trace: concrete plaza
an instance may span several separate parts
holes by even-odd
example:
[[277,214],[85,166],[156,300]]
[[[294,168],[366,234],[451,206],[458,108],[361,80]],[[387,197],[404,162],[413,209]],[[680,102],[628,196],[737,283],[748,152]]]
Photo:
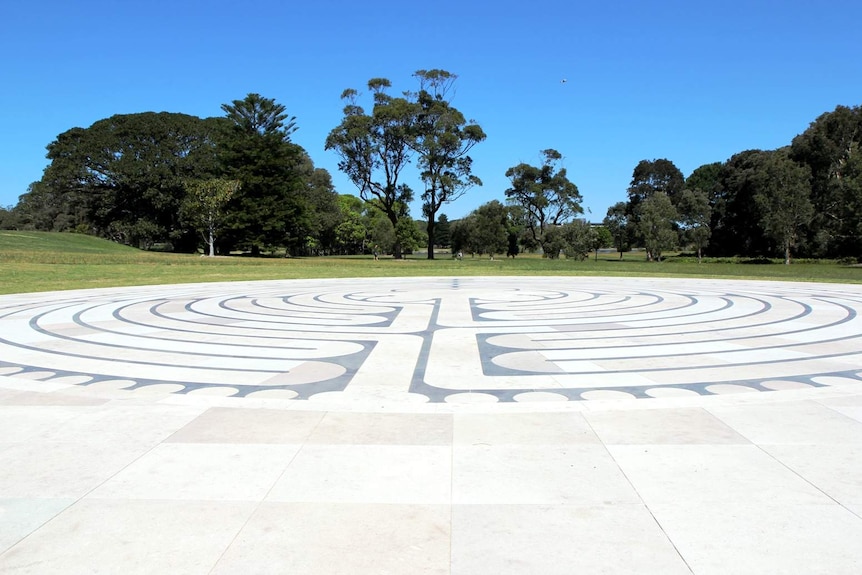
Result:
[[862,557],[862,286],[719,280],[549,277],[545,278],[397,278],[253,282],[124,288],[0,296],[0,573],[450,573],[454,574],[691,573],[861,573]]

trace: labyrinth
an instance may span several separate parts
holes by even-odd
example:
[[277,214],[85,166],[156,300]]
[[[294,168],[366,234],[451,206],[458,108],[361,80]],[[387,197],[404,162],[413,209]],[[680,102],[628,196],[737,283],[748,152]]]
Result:
[[249,282],[163,286],[0,296],[0,375],[7,381],[27,380],[28,384],[145,393],[286,399],[304,401],[368,399],[382,403],[544,402],[701,396],[746,392],[780,393],[784,390],[858,384],[862,378],[862,288],[846,285],[676,279],[522,277],[514,278],[394,278]]

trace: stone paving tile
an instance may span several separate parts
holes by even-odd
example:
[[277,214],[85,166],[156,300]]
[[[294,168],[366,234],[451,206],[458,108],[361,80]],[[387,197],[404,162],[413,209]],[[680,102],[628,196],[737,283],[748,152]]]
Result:
[[833,443],[804,445],[788,444],[778,444],[762,445],[763,450],[834,500],[845,506],[862,505],[862,455],[862,443]]
[[308,444],[330,444],[334,445],[349,444],[390,445],[448,445],[452,444],[453,426],[453,416],[449,414],[409,414],[381,413],[349,413],[327,412],[320,422],[311,433],[307,440]]
[[0,418],[0,436],[4,442],[12,443],[25,441],[40,437],[56,429],[63,427],[65,423],[87,412],[85,408],[70,406],[23,406],[17,403],[16,396],[9,396],[14,402],[10,404],[2,403],[2,418]]
[[80,500],[0,556],[0,573],[72,575],[98,573],[115,573],[148,575],[153,573],[194,574],[208,573],[251,515],[256,504],[243,502]]
[[287,503],[265,502],[258,508],[215,566],[213,575],[245,573],[282,575],[288,573],[300,573],[310,575],[376,575],[384,573],[401,573],[439,575],[450,573],[450,543],[451,515],[449,505],[387,505],[356,503]]
[[232,443],[251,444],[303,444],[324,417],[323,413],[265,409],[254,409],[252,413],[244,409],[213,407],[201,414],[171,435],[166,441],[172,443],[213,443],[228,444]]
[[452,503],[551,505],[555,504],[588,505],[640,503],[640,499],[606,449],[599,445],[456,445],[453,452],[452,491]]
[[454,445],[557,445],[580,444],[599,444],[600,441],[582,414],[577,412],[564,412],[560,413],[548,412],[528,413],[513,413],[506,416],[506,426],[496,425],[499,417],[492,414],[472,413],[458,414],[454,415]]
[[190,444],[164,443],[143,455],[106,481],[87,496],[99,499],[151,499],[219,501],[259,501],[265,497],[299,450],[298,445],[232,444]]
[[762,501],[754,508],[746,501],[711,503],[699,503],[687,500],[674,503],[653,504],[649,507],[655,518],[681,555],[697,575],[723,575],[729,573],[795,573],[850,574],[859,573],[862,566],[862,518],[835,504],[812,505],[795,502],[784,504]]
[[773,504],[802,505],[831,504],[832,500],[818,489],[756,446],[752,445],[607,445],[608,449],[641,499],[648,505],[689,502],[693,504],[711,503],[716,504],[746,501],[756,507],[766,500]]
[[604,444],[748,444],[747,439],[704,409],[698,408],[659,409],[653,410],[587,412],[583,416]]
[[0,297],[0,573],[558,573],[629,572],[862,573],[862,376],[862,290],[858,286],[672,279],[560,278],[389,278],[382,280],[313,280],[145,287]]
[[39,406],[91,406],[104,405],[109,400],[107,399],[90,396],[84,396],[60,392],[44,393],[28,391],[16,391],[0,389],[0,405]]
[[454,505],[452,511],[452,575],[468,575],[486,573],[519,575],[529,573],[548,575],[569,575],[575,573],[641,573],[684,574],[690,571],[649,511],[643,505],[633,504],[601,505],[594,506],[497,504],[493,505]]
[[[760,444],[779,444],[862,443],[862,423],[816,402],[808,401],[783,404],[745,407],[710,407],[710,412],[753,442]],[[811,432],[816,428],[816,433]]]
[[0,502],[0,553],[2,553],[58,514],[75,502],[73,498],[61,499],[31,498],[25,499],[10,499],[2,498]]
[[326,502],[400,504],[447,504],[451,501],[452,479],[452,459],[450,446],[404,445],[306,445],[298,453],[267,495],[267,501],[292,502]]
[[0,452],[0,494],[7,498],[81,498],[147,452],[151,448],[139,445],[106,444],[91,439],[89,443],[81,443],[33,441],[14,445]]

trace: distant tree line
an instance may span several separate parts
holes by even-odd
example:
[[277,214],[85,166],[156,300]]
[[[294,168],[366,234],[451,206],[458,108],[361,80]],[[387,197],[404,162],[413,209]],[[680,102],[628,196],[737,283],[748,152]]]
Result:
[[281,247],[297,253],[309,250],[310,240],[326,241],[340,209],[328,172],[315,169],[307,152],[289,138],[295,128],[294,119],[287,116],[282,105],[254,93],[223,106],[225,117],[203,119],[179,113],[146,113],[111,116],[86,128],[75,128],[63,133],[47,147],[49,164],[40,180],[32,184],[12,211],[17,228],[89,233],[145,249],[161,244],[177,251],[193,251],[203,243],[222,252],[245,250],[256,253]]
[[[433,258],[435,245],[473,254],[514,256],[526,250],[552,258],[583,259],[602,248],[613,247],[621,254],[634,247],[643,249],[648,259],[659,260],[670,250],[688,249],[701,256],[796,257],[858,258],[862,249],[862,108],[841,106],[820,116],[788,146],[775,150],[747,150],[723,162],[701,165],[686,178],[669,159],[642,160],[634,169],[626,200],[613,204],[599,226],[584,219],[580,191],[569,179],[560,151],[545,149],[537,166],[522,162],[508,169],[504,203],[494,199],[461,219],[449,222],[441,208],[482,182],[472,172],[471,149],[487,137],[480,126],[453,107],[449,98],[456,76],[443,70],[418,70],[414,75],[419,88],[392,97],[390,80],[375,77],[367,83],[370,107],[362,108],[358,90],[344,90],[343,120],[330,132],[323,146],[339,155],[339,167],[356,187],[359,196],[337,194],[328,171],[315,168],[308,152],[291,140],[297,121],[278,103],[255,93],[221,106],[225,116],[205,119],[168,112],[117,115],[61,134],[47,146],[49,166],[12,208],[0,209],[0,228],[90,233],[144,249],[201,250],[211,255],[236,252],[305,255],[369,253],[373,250],[401,255],[427,245],[427,257]],[[414,191],[402,175],[411,162],[418,168],[423,217],[415,221],[408,212]]]
[[781,257],[789,264],[792,257],[842,258],[859,259],[862,251],[862,108],[838,106],[834,111],[822,114],[787,146],[774,150],[747,150],[734,155],[726,161],[701,165],[687,178],[667,159],[643,160],[634,169],[627,200],[609,207],[604,223],[614,238],[614,244],[621,253],[631,246],[643,247],[649,259],[660,259],[663,251],[680,248],[692,248],[699,257],[704,253],[714,256]]

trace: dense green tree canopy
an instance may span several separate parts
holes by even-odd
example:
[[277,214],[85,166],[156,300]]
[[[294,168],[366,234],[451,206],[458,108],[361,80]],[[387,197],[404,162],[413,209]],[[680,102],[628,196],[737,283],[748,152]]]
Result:
[[61,134],[48,147],[49,164],[40,182],[32,187],[23,207],[29,218],[38,219],[40,210],[51,204],[63,211],[63,224],[53,215],[50,229],[84,227],[91,231],[124,243],[145,247],[159,241],[187,242],[190,234],[179,219],[180,210],[185,194],[183,180],[213,176],[219,168],[215,148],[224,128],[223,121],[214,119],[204,120],[183,114],[149,113],[118,115],[97,122],[88,128],[74,128]]
[[764,230],[778,245],[787,264],[791,263],[791,252],[799,240],[802,230],[809,225],[814,215],[814,209],[810,199],[810,170],[807,166],[798,164],[789,158],[786,150],[779,150],[770,154],[766,160],[764,176],[754,198],[756,203],[761,207],[761,224]]
[[[180,250],[194,250],[201,244],[198,231],[208,230],[203,237],[214,240],[216,227],[223,229],[220,240],[224,251],[236,248],[289,247],[296,250],[307,243],[309,234],[322,234],[326,227],[322,214],[333,211],[334,193],[328,174],[315,168],[304,149],[290,142],[289,134],[295,129],[294,119],[286,115],[282,105],[253,93],[246,98],[223,106],[226,117],[202,119],[189,115],[163,112],[117,115],[97,122],[88,128],[73,128],[61,134],[48,147],[49,164],[40,181],[33,183],[16,208],[18,221],[31,228],[61,231],[72,230],[92,233],[146,249],[161,241]],[[204,196],[216,189],[204,182],[238,181],[233,194],[208,194],[219,199],[218,218],[210,217],[207,225],[202,214],[214,215],[213,206],[205,207]]]
[[628,250],[628,207],[626,202],[618,202],[608,208],[605,218],[603,220],[604,227],[609,231],[613,238],[613,243],[622,259],[624,251]]
[[702,255],[703,249],[707,244],[711,233],[710,228],[711,209],[708,194],[699,187],[693,190],[686,189],[681,192],[677,206],[680,230],[683,240],[692,244],[697,251],[698,261],[702,261]]
[[811,201],[815,209],[812,227],[817,231],[811,238],[813,250],[822,254],[835,256],[862,255],[862,107],[838,106],[834,111],[823,114],[814,121],[805,132],[793,139],[789,156],[796,161],[808,166],[811,173]]
[[670,198],[672,203],[676,203],[677,196],[683,189],[685,180],[681,171],[669,159],[656,159],[654,160],[641,160],[634,169],[631,182],[628,191],[629,201],[632,213],[636,212],[639,204],[657,193],[664,193]]
[[737,255],[764,256],[770,253],[770,243],[760,227],[761,216],[760,209],[754,198],[762,184],[765,163],[769,153],[759,150],[747,150],[734,155],[722,165],[719,188],[711,203],[712,212],[711,223],[712,237],[710,243],[710,253],[714,255]]
[[256,94],[249,94],[245,99],[223,107],[231,127],[222,141],[219,151],[222,168],[227,177],[239,181],[241,186],[228,203],[223,236],[224,250],[250,250],[254,253],[284,246],[295,252],[303,249],[310,227],[312,213],[305,187],[313,171],[311,161],[304,149],[290,141],[290,133],[293,129],[292,120],[287,124],[283,106]]
[[534,242],[541,246],[547,257],[556,257],[559,251],[551,246],[547,232],[555,227],[568,222],[583,211],[580,204],[582,199],[576,185],[568,179],[566,169],[559,165],[563,157],[557,150],[547,149],[542,152],[544,160],[541,166],[534,166],[524,163],[519,164],[507,170],[506,175],[511,180],[511,186],[505,193],[510,202],[520,205],[524,210],[526,228],[529,232]]
[[661,261],[662,253],[676,247],[678,238],[673,226],[678,216],[669,196],[663,193],[657,193],[638,204],[638,227],[641,235],[644,239],[644,245],[649,260]]
[[480,253],[488,254],[493,259],[494,255],[505,252],[508,246],[507,225],[507,212],[505,206],[497,200],[493,200],[482,205],[473,212],[473,222],[475,227],[472,239],[473,247]]
[[255,93],[249,93],[244,100],[235,100],[230,104],[223,104],[221,107],[229,121],[239,130],[248,134],[264,136],[271,135],[288,141],[290,136],[297,128],[295,124],[296,118],[287,114],[285,106]]
[[559,236],[562,243],[562,250],[568,260],[582,261],[588,258],[589,254],[597,240],[597,234],[588,221],[581,219],[576,219],[559,227]]

